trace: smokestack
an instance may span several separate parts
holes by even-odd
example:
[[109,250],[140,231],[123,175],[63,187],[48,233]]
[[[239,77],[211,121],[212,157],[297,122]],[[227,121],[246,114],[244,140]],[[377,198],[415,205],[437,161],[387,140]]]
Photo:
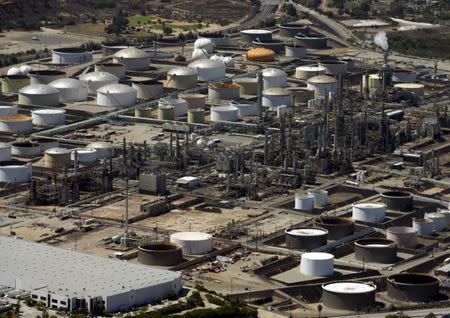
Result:
[[384,50],[384,66],[387,66],[388,64],[388,50],[386,50],[388,49]]
[[257,76],[257,109],[259,122],[262,122],[262,97],[263,85],[262,72],[260,71],[258,71]]

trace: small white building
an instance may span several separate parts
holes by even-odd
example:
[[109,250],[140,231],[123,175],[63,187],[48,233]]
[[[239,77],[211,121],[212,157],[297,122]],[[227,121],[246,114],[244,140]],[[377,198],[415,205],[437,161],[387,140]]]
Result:
[[198,178],[190,176],[186,176],[184,177],[178,178],[176,181],[177,186],[182,188],[193,189],[198,187],[199,185],[199,183]]

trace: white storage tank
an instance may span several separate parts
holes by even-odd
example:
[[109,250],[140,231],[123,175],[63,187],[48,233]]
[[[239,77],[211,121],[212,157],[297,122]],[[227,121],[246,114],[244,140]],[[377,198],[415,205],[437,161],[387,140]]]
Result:
[[263,83],[263,90],[275,87],[279,87],[284,88],[287,86],[287,75],[283,70],[275,68],[267,68],[262,71]]
[[316,276],[323,277],[332,276],[334,272],[334,256],[328,253],[314,252],[310,252],[308,253],[303,253],[301,256],[300,270],[302,274],[309,276]]
[[241,101],[231,101],[230,100],[229,105],[234,107],[238,109],[238,113],[239,117],[250,117],[257,116],[257,103],[244,100]]
[[202,255],[207,253],[212,250],[212,237],[209,233],[195,232],[181,232],[175,233],[170,235],[170,242],[180,245],[182,249],[183,254],[192,255]]
[[204,59],[209,59],[210,57],[206,50],[200,49],[194,49],[192,53],[191,58],[194,61]]
[[5,115],[14,115],[18,114],[18,106],[16,105],[0,105],[0,116]]
[[60,48],[52,50],[52,64],[65,64],[69,65],[86,63],[92,61],[93,57],[93,53],[83,48],[71,47],[67,48]]
[[147,100],[153,99],[160,96],[164,94],[164,88],[162,83],[156,80],[151,79],[147,79],[145,80],[140,80],[132,81],[132,86],[137,92],[137,97],[138,99]]
[[234,122],[238,121],[238,108],[237,108],[233,106],[214,106],[216,107],[211,107],[210,112],[211,110],[211,121],[214,122],[218,122],[225,121]]
[[93,163],[97,161],[97,151],[96,149],[78,148],[80,149],[76,149],[71,152],[71,160],[74,161],[75,159],[75,151],[76,153],[77,161],[81,163]]
[[382,203],[378,202],[369,202],[367,203],[357,203],[353,204],[352,211],[352,217],[355,221],[359,221],[375,223],[381,223],[385,221],[386,205]]
[[59,96],[61,102],[77,102],[86,101],[88,96],[88,85],[84,82],[80,80],[72,78],[63,78],[57,80],[50,83],[49,86],[56,88],[60,94],[60,98]]
[[290,228],[285,231],[285,241],[287,249],[302,250],[312,250],[327,244],[328,235],[329,233],[326,229],[314,227],[309,228],[305,227],[303,228]]
[[429,219],[417,218],[413,218],[413,229],[418,232],[416,233],[419,235],[429,236],[433,234],[433,221]]
[[109,156],[114,156],[114,145],[110,142],[102,141],[99,141],[88,144],[86,147],[88,149],[95,149],[97,152],[97,158],[99,159],[103,159],[111,157]]
[[386,238],[390,240],[394,241],[399,248],[408,248],[413,249],[417,247],[417,231],[411,227],[400,226],[396,227],[389,227],[386,232]]
[[104,72],[109,73],[114,75],[120,79],[122,79],[126,77],[126,69],[125,65],[118,63],[98,63],[100,64],[95,64],[94,68],[95,72]]
[[0,162],[4,161],[8,161],[12,159],[11,158],[12,149],[11,145],[4,143],[0,143]]
[[171,70],[167,73],[167,77],[165,85],[169,88],[183,89],[187,89],[192,88],[197,86],[198,80],[198,75],[197,71],[189,67],[177,67]]
[[295,196],[295,207],[293,207],[297,210],[302,210],[309,211],[313,210],[314,206],[314,201],[315,197],[313,195],[297,194]]
[[49,127],[53,126],[64,125],[65,121],[66,111],[63,109],[39,109],[31,111],[31,114],[33,125]]
[[79,76],[79,79],[84,82],[88,84],[88,93],[91,94],[96,94],[98,89],[104,86],[111,84],[116,84],[119,82],[119,78],[116,76],[112,74],[105,72],[92,72],[84,74],[83,74]]
[[26,141],[24,142],[16,142],[11,145],[11,153],[13,156],[20,157],[33,157],[41,154],[41,149],[39,144],[35,142]]
[[0,132],[6,132],[14,134],[27,134],[33,131],[32,117],[20,114],[16,115],[6,115],[0,116]]
[[308,194],[314,196],[314,202],[315,206],[319,207],[323,207],[327,205],[328,203],[328,191],[324,190],[310,190],[309,189]]
[[438,213],[433,212],[431,213],[425,213],[425,219],[431,220],[433,223],[433,227],[434,231],[439,232],[443,231],[445,229],[446,225],[446,218],[444,214]]
[[280,118],[286,115],[291,111],[291,107],[290,107],[286,105],[281,105],[276,108],[277,118]]
[[18,93],[19,95],[18,99],[18,103],[22,105],[28,105],[51,106],[58,106],[59,104],[60,93],[57,89],[51,86],[44,84],[34,84],[21,88]]
[[305,80],[320,75],[324,75],[326,70],[323,66],[311,65],[305,65],[303,66],[298,66],[296,69],[295,74],[295,78]]
[[193,69],[198,73],[198,81],[202,81],[205,82],[219,80],[225,78],[225,70],[226,68],[224,64],[218,61],[214,61],[207,59],[201,59],[203,60],[198,60],[191,63],[188,66]]
[[67,76],[65,72],[57,70],[34,70],[27,73],[30,78],[30,83],[31,85],[38,84],[48,84],[56,80],[61,78],[65,78]]
[[267,89],[263,90],[262,95],[263,93],[262,100],[262,106],[269,108],[269,111],[276,111],[278,107],[284,105],[289,106],[293,106],[293,98],[291,92],[286,89],[281,88],[277,87]]
[[113,62],[122,64],[126,66],[130,70],[140,71],[141,70],[148,70],[150,67],[150,55],[143,50],[134,47],[130,47],[117,51],[113,56]]
[[97,89],[97,105],[102,106],[106,106],[119,108],[123,108],[130,107],[135,105],[137,101],[137,90],[127,85],[121,84],[110,84]]
[[311,78],[307,80],[307,87],[313,89],[315,92],[315,97],[325,97],[332,93],[334,94],[338,92],[338,82],[335,78],[325,75],[319,75]]
[[13,67],[9,68],[6,75],[9,76],[14,76],[21,75],[23,74],[20,69],[21,68],[16,67]]
[[26,183],[31,180],[32,172],[32,166],[30,163],[14,160],[8,161],[0,162],[0,182],[9,184]]
[[182,117],[186,115],[188,107],[188,103],[185,99],[179,98],[162,98],[158,100],[158,106],[173,106],[175,109],[175,116],[178,117]]

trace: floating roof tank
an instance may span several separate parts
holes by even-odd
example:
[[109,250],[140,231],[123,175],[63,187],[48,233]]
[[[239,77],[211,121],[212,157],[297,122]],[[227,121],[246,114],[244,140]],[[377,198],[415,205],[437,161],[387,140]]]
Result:
[[342,310],[349,310],[354,311],[365,310],[372,307],[375,303],[375,296],[377,288],[375,284],[371,283],[355,282],[333,282],[322,285],[322,302],[327,307]]
[[192,88],[197,86],[198,81],[197,76],[198,78],[198,72],[192,68],[188,67],[182,67],[177,67],[170,70],[167,74],[166,87],[170,88],[183,89],[187,89]]
[[382,238],[364,238],[356,240],[354,244],[355,250],[355,257],[356,259],[365,263],[375,263],[392,264],[397,261],[397,247],[394,241],[388,239]]
[[230,101],[229,105],[237,108],[239,117],[252,117],[257,116],[257,103],[253,102],[250,102],[246,100],[238,101],[240,100],[232,100],[234,101]]
[[126,66],[120,63],[99,63],[94,65],[95,72],[104,72],[109,73],[114,75],[120,79],[122,79],[126,77]]
[[88,84],[80,80],[72,78],[63,78],[57,80],[50,83],[49,86],[56,88],[60,93],[60,102],[79,102],[87,100],[88,94]]
[[215,46],[229,46],[230,44],[230,36],[220,32],[204,32],[198,34],[198,38],[201,39],[206,39],[210,40],[213,44]]
[[88,93],[91,94],[96,94],[98,89],[106,85],[112,84],[116,84],[119,82],[119,78],[116,76],[112,74],[105,72],[91,72],[79,76],[79,79],[84,82],[88,84]]
[[433,221],[429,219],[419,218],[413,218],[413,229],[416,230],[418,235],[420,235],[429,236],[433,234]]
[[32,167],[31,163],[15,160],[0,162],[0,182],[9,184],[26,183],[31,180],[32,172]]
[[42,137],[38,137],[40,138],[33,138],[32,141],[33,142],[38,144],[40,148],[40,151],[43,152],[48,149],[54,148],[58,148],[59,146],[59,141],[55,139],[48,138]]
[[57,70],[34,70],[27,73],[30,78],[30,83],[31,85],[36,84],[48,84],[56,80],[61,78],[65,78],[67,76],[65,72]]
[[34,157],[40,155],[41,153],[40,145],[39,144],[35,142],[26,141],[24,142],[16,142],[11,145],[11,154],[17,157]]
[[102,106],[106,106],[119,108],[123,108],[130,107],[135,105],[137,101],[137,90],[127,85],[121,84],[110,84],[102,87],[97,90],[97,105]]
[[285,54],[287,57],[302,58],[306,58],[307,56],[307,49],[305,46],[297,45],[293,43],[287,43],[285,46]]
[[18,93],[19,94],[18,103],[22,105],[27,105],[50,106],[58,106],[59,104],[60,95],[59,91],[55,88],[51,86],[43,84],[33,84],[28,86],[21,88]]
[[113,54],[113,63],[119,63],[125,65],[128,69],[136,71],[144,70],[148,70],[150,67],[150,55],[143,50],[134,47],[130,47],[121,50]]
[[386,205],[382,203],[376,202],[368,202],[366,203],[359,203],[353,204],[352,213],[352,218],[356,221],[360,221],[374,223],[382,223],[385,219]]
[[303,228],[290,228],[285,231],[286,244],[287,248],[291,249],[300,250],[311,250],[316,248],[327,244],[328,232],[326,229],[320,228],[305,227]]
[[308,253],[303,253],[301,256],[300,270],[302,274],[309,276],[317,276],[321,277],[332,276],[334,272],[334,256],[328,253],[314,252],[310,252]]
[[52,50],[52,64],[65,64],[69,65],[76,64],[81,64],[86,63],[92,61],[93,57],[92,53],[86,49],[82,48],[73,47],[71,48],[60,48]]
[[17,93],[20,89],[29,85],[30,85],[30,78],[26,75],[7,75],[1,77],[2,86],[1,84],[2,93],[5,94],[12,94]]
[[398,274],[392,275],[387,278],[387,294],[389,298],[396,300],[407,302],[429,302],[435,300],[439,293],[439,287],[440,281],[436,277],[428,275],[416,273],[400,273]]
[[210,234],[199,232],[179,232],[170,235],[170,242],[180,245],[182,248],[183,254],[192,255],[202,255],[207,253],[212,250],[212,237]]
[[33,128],[32,121],[32,117],[20,114],[16,115],[4,115],[0,116],[0,132],[6,132],[16,134],[26,134],[32,132]]
[[258,29],[247,29],[249,30],[244,30],[240,31],[240,37],[241,41],[248,44],[252,44],[253,41],[257,39],[264,41],[271,40],[272,38],[272,32],[268,30]]
[[289,23],[286,23],[278,25],[279,31],[279,36],[284,37],[293,38],[299,33],[305,34],[308,35],[310,31],[310,27],[309,25],[298,23],[293,22]]
[[328,232],[328,238],[332,240],[338,240],[353,234],[355,230],[355,224],[353,220],[349,218],[330,216],[326,216],[322,217],[314,218],[314,226],[320,227],[326,229]]
[[315,76],[322,75],[324,75],[326,70],[323,66],[311,65],[304,65],[302,66],[298,66],[296,69],[295,74],[295,78],[299,79],[306,80]]
[[262,40],[257,38],[256,40],[252,41],[252,45],[258,47],[272,50],[276,53],[280,53],[284,51],[286,43],[284,41],[271,39],[269,40]]
[[132,81],[132,86],[137,92],[137,98],[143,100],[148,100],[153,99],[160,96],[164,94],[164,90],[163,83],[153,79],[147,79],[143,80],[138,80]]
[[299,33],[295,36],[295,43],[298,45],[303,45],[309,49],[326,49],[328,46],[328,39],[326,36],[315,33],[309,32],[309,34],[305,34]]
[[413,208],[413,198],[411,194],[406,192],[396,191],[389,191],[381,193],[381,201],[386,205],[387,209],[401,211],[411,211]]
[[146,265],[161,266],[172,266],[178,264],[182,261],[182,250],[180,246],[176,244],[163,242],[146,242],[138,245],[138,262]]
[[417,246],[417,232],[414,228],[408,227],[401,226],[397,227],[389,227],[386,232],[386,238],[394,241],[399,248],[406,248],[415,249]]
[[109,56],[110,56],[123,49],[134,47],[133,45],[125,44],[127,43],[117,42],[106,42],[102,43],[102,54],[104,57]]

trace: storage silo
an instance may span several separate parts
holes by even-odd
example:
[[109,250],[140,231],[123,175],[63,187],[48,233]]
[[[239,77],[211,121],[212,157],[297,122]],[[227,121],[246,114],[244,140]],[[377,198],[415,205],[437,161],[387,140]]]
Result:
[[171,121],[175,120],[175,107],[171,105],[159,105],[158,108],[158,120],[171,120]]
[[49,86],[56,88],[60,93],[60,102],[77,102],[86,101],[88,96],[88,84],[80,80],[72,78],[63,78],[57,80],[50,83]]
[[38,84],[48,84],[54,81],[59,79],[64,78],[67,76],[65,72],[57,70],[34,70],[27,73],[30,78],[30,83],[31,85]]
[[83,74],[79,76],[79,79],[84,82],[88,84],[88,93],[91,94],[96,94],[98,89],[104,86],[111,84],[116,84],[119,82],[119,78],[116,76],[112,74],[105,72],[92,72],[84,74]]
[[285,55],[288,57],[301,58],[299,59],[306,58],[307,56],[307,48],[303,46],[294,44],[295,43],[287,43],[285,46]]
[[15,160],[0,162],[0,183],[12,184],[25,183],[29,182],[31,180],[32,172],[32,167],[31,163]]
[[33,131],[32,117],[20,114],[16,115],[4,115],[0,116],[0,132],[5,132],[15,134],[27,134]]
[[7,75],[1,77],[1,83],[2,93],[5,94],[12,94],[17,93],[20,89],[29,85],[30,85],[30,78],[26,75]]
[[95,64],[94,68],[95,72],[104,72],[112,74],[120,79],[122,79],[126,77],[126,66],[120,63],[97,63],[99,64]]
[[143,100],[148,100],[153,99],[160,96],[164,94],[164,88],[162,83],[156,80],[152,79],[148,79],[146,80],[140,80],[132,81],[132,86],[137,92],[137,98]]
[[289,90],[277,87],[267,89],[263,90],[262,95],[262,107],[268,107],[269,111],[276,111],[278,107],[284,105],[289,106],[293,106],[293,99],[292,95]]
[[34,84],[21,88],[18,93],[19,97],[18,98],[18,103],[22,105],[28,105],[51,106],[58,106],[59,104],[60,95],[59,91],[55,88],[51,86],[44,84]]
[[148,265],[159,266],[173,266],[182,262],[182,250],[180,246],[176,244],[163,242],[145,242],[138,245],[138,262],[142,264]]
[[130,47],[117,51],[113,56],[113,63],[119,63],[125,65],[127,69],[136,71],[147,70],[150,68],[150,55],[143,50],[134,47]]
[[6,143],[0,143],[0,162],[6,161],[10,161],[11,159],[12,151],[12,146]]
[[188,123],[204,123],[205,119],[204,110],[200,108],[195,109],[194,107],[193,109],[189,109],[187,112],[187,119]]
[[207,253],[211,251],[213,247],[212,244],[212,237],[209,233],[195,232],[179,232],[170,235],[170,242],[177,244],[181,246],[183,254],[192,255],[202,255]]
[[392,264],[397,261],[397,247],[395,242],[391,240],[383,238],[364,238],[356,240],[354,244],[355,252],[355,257],[356,259],[365,263],[375,263]]
[[306,80],[319,75],[324,75],[326,70],[323,66],[313,65],[302,65],[304,66],[300,66],[296,67],[295,73],[294,77],[298,79]]
[[162,98],[158,100],[158,106],[173,106],[175,110],[175,116],[177,117],[181,117],[185,116],[188,108],[188,103],[185,99],[181,98]]
[[308,190],[308,194],[314,196],[314,202],[315,206],[322,207],[326,206],[328,203],[328,191],[324,190]]
[[276,54],[273,50],[265,48],[253,48],[255,49],[251,49],[246,52],[246,57],[247,61],[258,62],[274,62],[275,60]]
[[357,203],[353,204],[352,211],[352,218],[356,221],[368,222],[375,223],[381,223],[385,221],[386,205],[382,203],[378,202],[368,202],[366,203]]
[[0,116],[7,115],[14,115],[18,114],[18,106],[16,105],[0,105]]
[[424,218],[432,221],[433,223],[433,227],[434,231],[439,232],[443,231],[446,227],[446,219],[445,215],[438,213],[435,212],[431,213],[425,213],[425,214]]
[[396,300],[407,302],[429,302],[435,300],[439,293],[439,287],[440,283],[439,279],[433,276],[419,273],[401,273],[392,275],[387,278],[387,294],[389,298]]
[[327,244],[328,232],[326,229],[320,228],[305,227],[303,228],[290,228],[285,231],[285,237],[286,247],[290,249],[301,250],[311,250]]
[[65,121],[66,111],[63,109],[39,109],[31,111],[32,123],[36,126],[49,127],[61,125],[64,125]]
[[357,311],[364,310],[371,308],[375,305],[375,296],[377,287],[374,283],[356,282],[333,282],[322,285],[322,301],[325,306],[333,309]]
[[202,32],[197,35],[198,39],[206,39],[210,41],[213,45],[214,47],[219,46],[229,46],[230,44],[230,36],[221,32]]
[[314,219],[314,226],[320,227],[326,229],[328,232],[328,239],[334,240],[338,240],[353,234],[355,230],[355,223],[352,219],[343,217],[328,216],[318,217],[318,218]]
[[419,218],[413,218],[413,229],[418,232],[417,233],[418,235],[427,236],[431,236],[433,233],[433,221],[429,219]]
[[242,78],[237,78],[233,79],[233,83],[239,84],[240,88],[240,96],[251,95],[257,95],[257,91],[258,89],[257,84],[257,79],[255,78],[250,78],[240,77]]
[[23,157],[33,157],[37,156],[41,154],[41,149],[39,144],[35,142],[25,141],[23,142],[14,142],[11,146],[11,153],[13,156],[25,158]]
[[88,51],[87,49],[74,47],[69,47],[65,48],[52,49],[52,64],[67,64],[65,65],[81,64],[90,62],[93,60],[93,56],[92,52]]
[[287,90],[292,93],[294,104],[298,104],[302,105],[307,104],[309,100],[313,100],[314,98],[314,90],[306,87],[288,87]]
[[78,162],[88,164],[93,163],[97,161],[97,151],[96,149],[78,148],[80,149],[75,149],[71,151],[71,160],[74,161],[75,159],[75,151],[76,153],[76,157]]
[[287,85],[287,75],[283,70],[275,68],[267,68],[262,71],[263,85],[263,89],[267,89],[277,87],[285,88]]
[[381,196],[381,201],[385,204],[387,208],[391,210],[404,211],[411,211],[413,208],[413,198],[411,194],[406,192],[396,191],[389,191],[381,193],[380,198]]
[[60,148],[53,148],[46,150],[44,153],[44,165],[46,168],[53,169],[62,169],[64,166],[69,167],[71,164],[71,151],[70,149]]
[[188,108],[203,108],[206,104],[207,95],[203,94],[195,93],[186,93],[184,94],[178,94],[179,98],[186,101],[188,105]]
[[137,90],[127,85],[121,84],[110,84],[97,89],[97,105],[102,106],[114,107],[119,108],[124,108],[134,106],[137,102]]
[[240,87],[238,84],[230,83],[213,83],[208,85],[208,98],[210,102],[215,102],[215,103],[219,102],[223,100],[235,100],[239,99],[240,95]]
[[240,31],[240,38],[241,42],[248,44],[252,44],[253,41],[257,39],[264,41],[271,40],[272,38],[272,32],[268,30],[258,29],[246,29],[248,30],[244,30]]
[[218,61],[214,61],[207,59],[198,60],[193,62],[188,65],[188,67],[193,69],[197,72],[198,76],[198,81],[202,81],[204,82],[220,80],[225,78],[225,70],[226,68],[224,64]]
[[334,273],[334,256],[328,253],[314,252],[310,252],[308,253],[303,253],[301,256],[300,270],[302,274],[309,276],[316,276],[323,277],[332,276]]
[[279,31],[279,36],[284,37],[290,38],[294,38],[298,33],[307,34],[309,34],[310,30],[310,25],[300,23],[292,22],[282,24],[278,25]]
[[315,92],[315,96],[316,98],[320,97],[324,97],[329,96],[327,95],[331,93],[336,94],[338,91],[338,86],[339,88],[338,82],[335,78],[325,75],[319,75],[308,79],[307,82],[307,87],[313,89]]
[[411,93],[415,94],[417,96],[423,96],[425,93],[425,87],[423,84],[417,83],[397,83],[399,84],[394,84],[394,88],[398,89]]
[[229,105],[237,108],[239,117],[252,117],[257,116],[257,103],[244,100],[241,101],[238,100],[234,101],[230,101]]
[[172,69],[167,72],[167,78],[165,83],[166,87],[170,88],[183,89],[187,89],[192,88],[197,86],[198,82],[198,72],[190,67],[185,67],[177,67]]
[[347,72],[348,68],[347,63],[343,61],[333,60],[325,60],[323,61],[319,61],[318,66],[323,66],[321,67],[325,68],[325,72],[326,74],[330,74],[334,76],[337,75],[345,75]]
[[233,106],[215,106],[210,108],[210,112],[211,112],[210,118],[212,122],[224,122],[222,121],[230,122],[234,122],[238,121],[238,108],[237,108]]
[[309,211],[313,210],[314,206],[314,196],[310,195],[300,194],[295,194],[295,207],[293,207],[297,210],[302,210]]
[[399,248],[404,248],[415,249],[417,246],[417,231],[411,227],[400,226],[396,227],[389,227],[386,232],[386,238],[390,240],[394,241]]
[[109,156],[114,156],[115,151],[114,150],[114,146],[112,142],[102,141],[99,141],[88,144],[86,147],[88,149],[95,149],[97,152],[97,158],[99,159],[103,159],[111,157]]

